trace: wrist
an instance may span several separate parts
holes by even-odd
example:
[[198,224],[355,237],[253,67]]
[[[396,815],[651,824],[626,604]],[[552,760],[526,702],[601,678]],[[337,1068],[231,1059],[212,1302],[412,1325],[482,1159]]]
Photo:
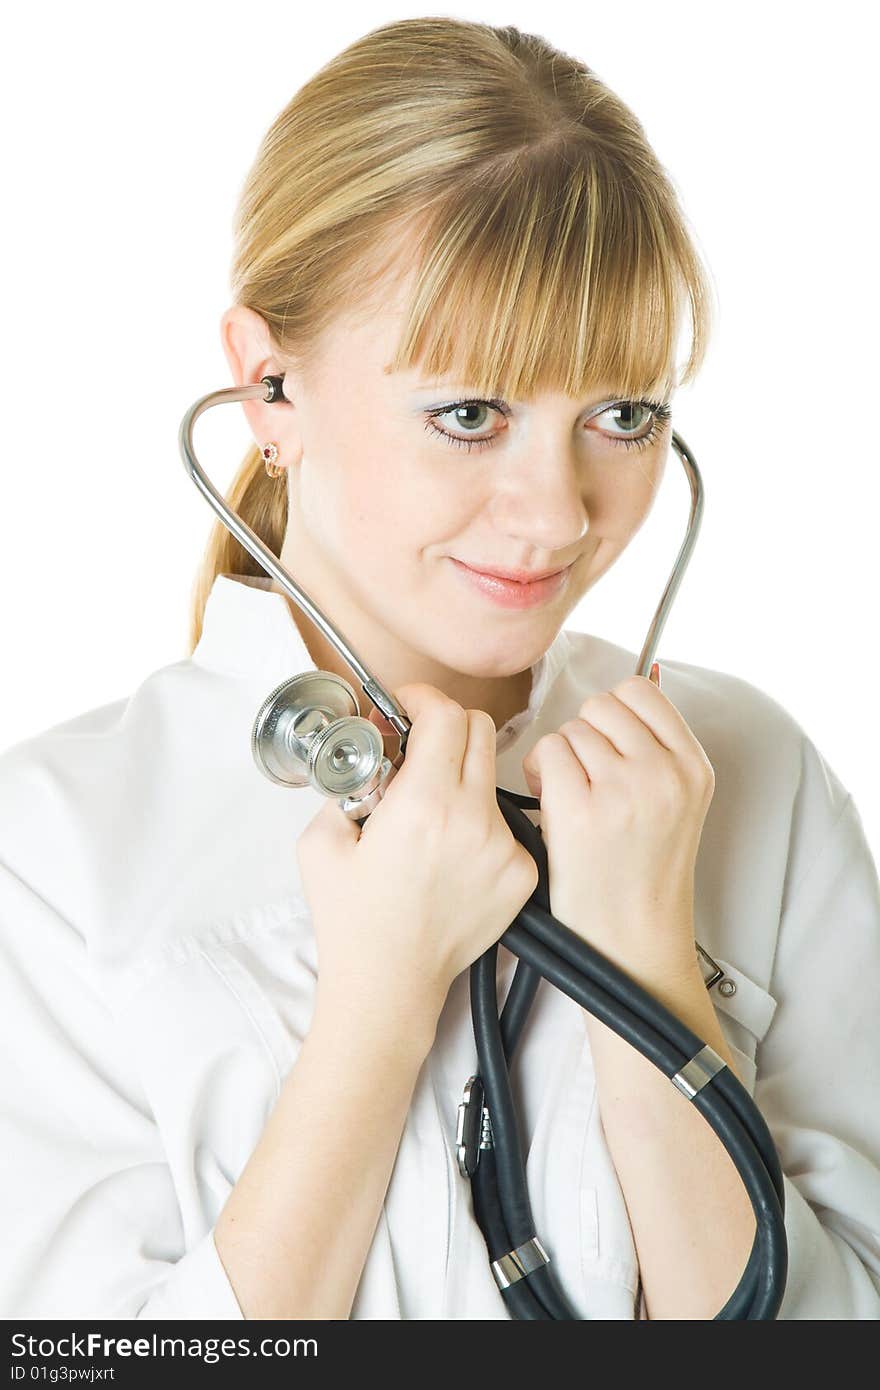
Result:
[[[717,1051],[727,1062],[726,1044],[698,962],[691,966],[664,970],[653,967],[639,970],[624,967],[629,975],[660,1004]],[[585,1025],[591,1038],[597,1038],[602,1046],[615,1034],[584,1008]],[[618,1046],[616,1041],[611,1046]]]
[[675,1012],[683,999],[706,999],[705,981],[695,951],[692,960],[675,953],[667,953],[662,955],[626,954],[617,948],[613,952],[597,945],[596,949],[629,978],[667,1008]]
[[355,981],[338,979],[322,982],[319,977],[311,1029],[331,1037],[344,1033],[349,1045],[356,1050],[361,1047],[382,1048],[409,1054],[422,1061],[431,1050],[443,1002],[428,992],[418,995],[405,987],[395,987],[394,982],[384,982],[380,989]]
[[605,938],[594,931],[578,934],[607,960],[646,988],[653,982],[677,982],[683,988],[702,977],[695,945],[692,939],[689,944],[671,940],[666,934],[658,933],[655,939],[628,940],[624,933],[608,934]]

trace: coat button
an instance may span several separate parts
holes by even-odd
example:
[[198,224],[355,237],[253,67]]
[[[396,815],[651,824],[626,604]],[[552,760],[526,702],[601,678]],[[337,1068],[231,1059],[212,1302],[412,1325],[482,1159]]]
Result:
[[737,986],[734,981],[729,978],[725,978],[718,984],[719,993],[727,997],[732,996],[736,991]]

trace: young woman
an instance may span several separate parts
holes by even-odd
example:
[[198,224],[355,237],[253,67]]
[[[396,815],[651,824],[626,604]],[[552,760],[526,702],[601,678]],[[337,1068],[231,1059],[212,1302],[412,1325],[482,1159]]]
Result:
[[[854,800],[794,718],[748,681],[666,660],[661,685],[635,675],[635,653],[564,625],[568,614],[611,567],[647,518],[669,454],[671,393],[700,368],[710,323],[708,283],[671,184],[633,114],[583,63],[516,29],[432,17],[387,24],[350,45],[299,90],[268,131],[239,200],[231,304],[221,338],[236,384],[283,374],[285,402],[243,404],[255,441],[228,496],[414,720],[404,764],[363,829],[314,791],[276,787],[255,770],[249,742],[255,711],[274,684],[310,667],[351,674],[320,632],[217,522],[196,586],[191,655],[150,675],[129,698],[81,715],[12,748],[0,759],[0,951],[4,1069],[0,1101],[4,1163],[0,1311],[5,1318],[504,1319],[508,1316],[455,1154],[456,1106],[476,1065],[467,967],[500,938],[538,883],[536,865],[499,815],[495,784],[540,797],[554,914],[662,1000],[732,1067],[768,1121],[784,1171],[789,1270],[782,1319],[880,1318],[880,890]],[[567,996],[542,982],[512,1071],[534,1215],[560,1284],[581,1318],[713,1318],[738,1284],[754,1238],[754,1215],[731,1159],[702,1117],[651,1064]],[[718,959],[724,978],[707,989],[694,942]],[[479,578],[475,570],[555,577],[518,585]],[[685,310],[692,344],[682,373],[673,358]],[[500,1002],[517,960],[499,948]]]

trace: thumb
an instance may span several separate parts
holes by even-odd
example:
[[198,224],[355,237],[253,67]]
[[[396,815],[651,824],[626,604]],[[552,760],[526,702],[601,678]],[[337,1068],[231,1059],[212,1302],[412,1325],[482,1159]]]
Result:
[[[432,703],[444,699],[443,693],[426,682],[409,682],[392,689],[390,692],[410,723],[413,724],[422,710]],[[370,722],[375,725],[383,736],[383,752],[389,758],[395,757],[399,749],[399,742],[401,737],[377,706],[373,706],[367,717]]]
[[[412,724],[424,710],[434,705],[444,702],[448,699],[442,691],[426,682],[408,682],[393,689],[391,693],[409,721]],[[370,722],[376,725],[385,738],[396,740],[399,736],[390,723],[375,705],[367,716]]]
[[376,726],[383,737],[383,751],[385,756],[390,758],[395,754],[400,736],[389,721],[381,712],[377,706],[373,706],[366,717],[370,723]]
[[[412,722],[422,710],[432,703],[448,698],[440,690],[426,682],[416,681],[402,684],[392,690],[392,694],[405,713],[408,719]],[[375,708],[371,713],[371,717],[375,714],[383,723],[387,723]]]
[[522,766],[527,784],[533,797],[540,799],[542,786],[541,778],[536,766],[537,762],[535,748],[522,760]]

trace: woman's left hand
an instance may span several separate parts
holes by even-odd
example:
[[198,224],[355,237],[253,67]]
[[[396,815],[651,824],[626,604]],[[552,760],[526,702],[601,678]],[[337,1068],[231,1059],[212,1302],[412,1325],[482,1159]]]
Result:
[[541,829],[548,856],[551,914],[621,967],[636,975],[690,977],[698,967],[694,935],[694,869],[705,818],[714,793],[715,774],[706,754],[681,715],[651,679],[632,675],[607,692],[587,697],[574,718],[540,739],[522,762],[531,794],[541,799]]

